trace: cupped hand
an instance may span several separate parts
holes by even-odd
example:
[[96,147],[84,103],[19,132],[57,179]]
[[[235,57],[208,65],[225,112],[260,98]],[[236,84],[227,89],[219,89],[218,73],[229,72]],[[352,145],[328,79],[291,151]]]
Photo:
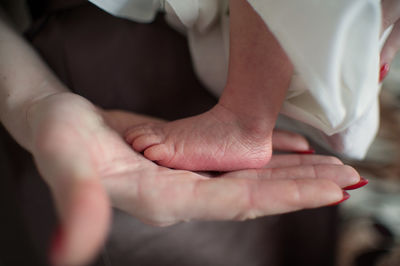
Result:
[[[359,182],[360,178],[358,174],[353,168],[343,165],[337,158],[314,155],[274,155],[271,161],[266,168],[215,174],[205,173],[197,173],[160,167],[132,150],[124,141],[122,137],[126,129],[150,119],[146,117],[120,111],[102,111],[83,98],[71,93],[60,93],[37,101],[29,110],[27,115],[34,143],[31,150],[41,175],[49,185],[54,197],[60,216],[61,224],[56,243],[51,252],[51,260],[54,265],[83,265],[93,258],[105,239],[109,226],[111,205],[127,212],[146,223],[159,226],[169,225],[188,220],[241,220],[327,205],[340,201],[343,197],[342,188]],[[309,149],[305,139],[298,135],[284,132],[275,132],[273,139],[275,149],[298,150]]]
[[385,43],[381,51],[381,68],[380,79],[383,80],[388,72],[392,61],[400,48],[400,1],[396,0],[381,0],[382,8],[382,18],[383,16],[382,30],[386,30],[391,26],[393,26],[392,30]]

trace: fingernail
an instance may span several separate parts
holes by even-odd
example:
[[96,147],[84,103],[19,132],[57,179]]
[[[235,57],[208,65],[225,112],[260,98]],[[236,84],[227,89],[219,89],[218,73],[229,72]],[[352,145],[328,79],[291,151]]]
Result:
[[387,75],[389,71],[390,67],[388,63],[384,63],[386,64],[383,64],[380,70],[380,75],[379,82],[382,82],[383,80]]
[[300,154],[314,154],[317,152],[313,149],[311,148],[308,150],[298,151],[294,151],[295,153]]
[[50,265],[57,265],[59,261],[59,259],[63,249],[64,239],[64,234],[61,226],[58,226],[56,230],[55,230],[51,239],[49,253],[49,259]]
[[327,205],[330,206],[334,206],[338,205],[343,202],[349,199],[350,198],[350,194],[345,191],[343,191],[343,197],[340,201]]
[[357,183],[353,185],[348,186],[342,189],[347,190],[352,190],[360,188],[368,184],[369,182],[368,180],[362,177],[361,177],[360,181]]

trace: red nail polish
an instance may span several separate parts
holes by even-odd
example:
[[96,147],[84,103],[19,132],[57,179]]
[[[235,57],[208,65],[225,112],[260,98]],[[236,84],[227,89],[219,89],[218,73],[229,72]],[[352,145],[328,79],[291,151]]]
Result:
[[350,198],[350,194],[345,191],[343,191],[343,197],[340,201],[327,205],[330,206],[334,206],[338,205],[343,202],[349,199]]
[[295,153],[300,154],[314,154],[317,152],[313,149],[311,148],[308,150],[298,151],[294,151]]
[[61,226],[58,226],[56,230],[55,230],[51,239],[49,253],[49,257],[50,265],[56,265],[59,259],[61,253],[63,249],[64,239],[64,234]]
[[347,190],[352,190],[360,188],[368,184],[369,182],[368,180],[362,177],[361,177],[360,181],[357,183],[353,185],[348,186],[342,189]]
[[389,64],[385,63],[386,64],[383,64],[380,70],[380,75],[379,82],[382,82],[385,77],[386,77],[388,73],[390,68]]

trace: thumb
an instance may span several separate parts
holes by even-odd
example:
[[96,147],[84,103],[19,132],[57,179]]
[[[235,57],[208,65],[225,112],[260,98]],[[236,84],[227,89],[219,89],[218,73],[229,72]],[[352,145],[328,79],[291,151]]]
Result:
[[110,210],[108,200],[100,183],[96,179],[90,180],[75,180],[65,187],[59,187],[53,190],[53,194],[57,204],[57,208],[61,217],[60,225],[54,233],[49,252],[49,258],[52,265],[85,265],[91,261],[100,249],[106,237],[109,225]]
[[53,142],[54,138],[48,135],[44,144],[39,146],[34,155],[36,163],[42,176],[49,185],[53,195],[60,218],[60,223],[59,227],[54,234],[49,252],[49,258],[52,265],[84,265],[90,262],[101,247],[107,235],[110,217],[110,206],[108,197],[100,182],[88,152],[84,145],[75,139],[70,139],[58,131],[52,136],[56,136],[57,141]]

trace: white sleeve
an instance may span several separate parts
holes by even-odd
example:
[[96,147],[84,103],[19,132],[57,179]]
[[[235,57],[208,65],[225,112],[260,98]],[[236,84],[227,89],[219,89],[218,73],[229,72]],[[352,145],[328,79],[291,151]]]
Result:
[[340,152],[352,157],[360,158],[364,156],[376,133],[378,123],[377,106],[377,99],[379,92],[379,59],[380,49],[381,7],[379,0],[337,0],[333,1],[319,0],[247,0],[267,24],[285,50],[295,67],[296,71],[287,99],[284,104],[282,113],[293,119],[303,122],[322,131],[327,143],[335,151]]
[[321,129],[328,134],[334,134],[339,132],[362,115],[376,99],[379,91],[378,77],[379,73],[379,58],[380,44],[379,37],[381,25],[380,0],[337,0],[333,1],[307,0],[248,0],[264,20],[277,38],[295,66],[297,73],[306,89],[301,93],[290,93],[285,107],[287,112],[292,113],[291,108],[298,108],[302,115],[308,118],[306,122]]
[[161,8],[162,0],[90,0],[88,1],[109,13],[115,16],[125,18],[139,22],[148,23],[153,21],[159,9]]

